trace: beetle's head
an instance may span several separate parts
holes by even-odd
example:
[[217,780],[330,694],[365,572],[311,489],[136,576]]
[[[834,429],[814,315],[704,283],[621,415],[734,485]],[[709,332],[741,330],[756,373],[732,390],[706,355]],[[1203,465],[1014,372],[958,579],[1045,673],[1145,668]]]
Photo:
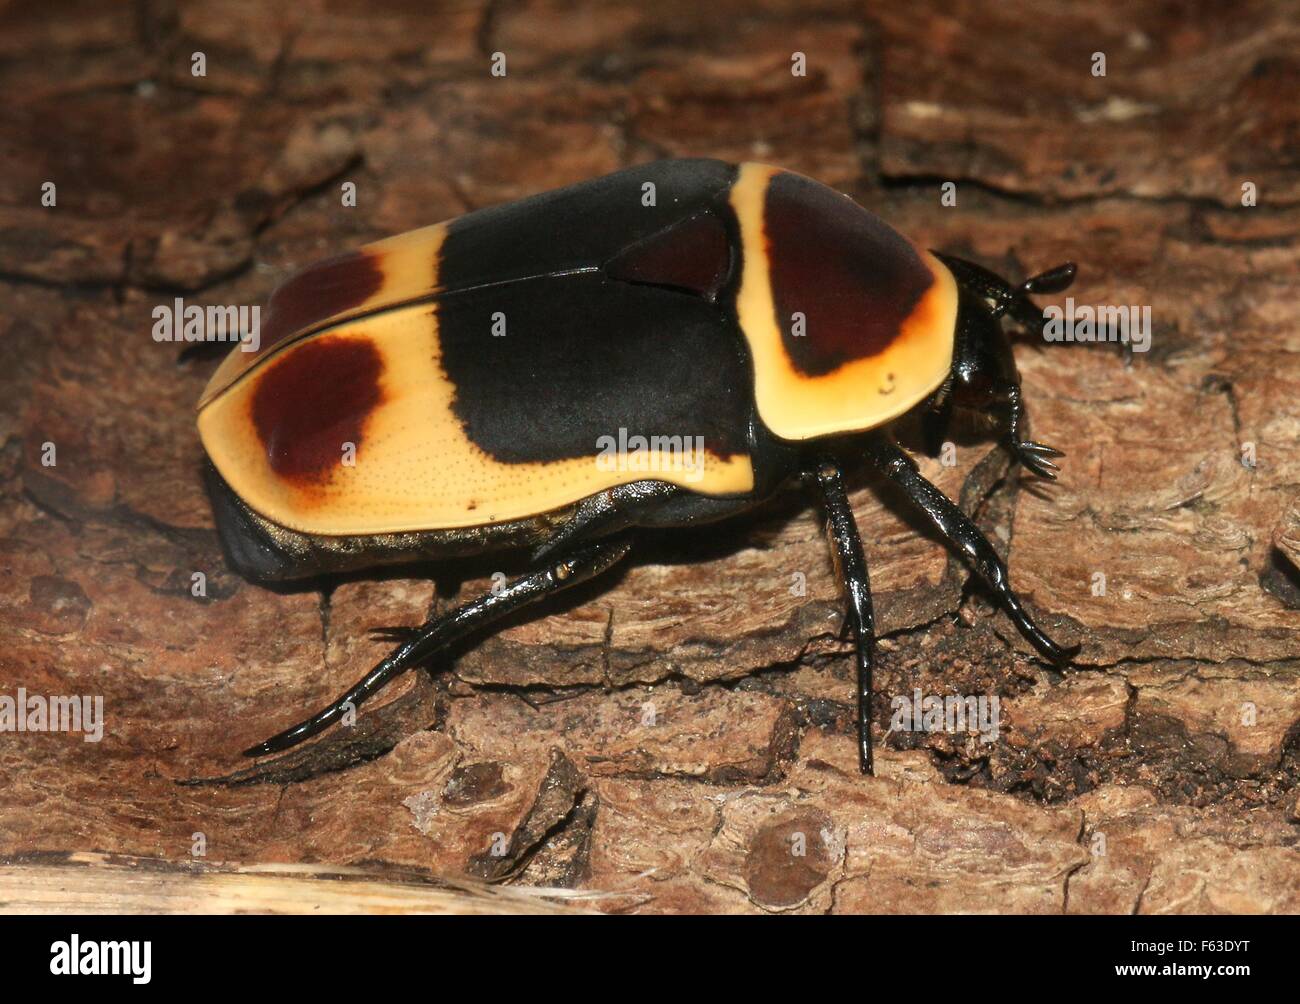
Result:
[[1014,286],[996,274],[963,259],[936,253],[957,279],[958,301],[951,379],[936,399],[936,406],[946,408],[955,405],[964,409],[1001,416],[1011,437],[1017,442],[1027,433],[1020,393],[1020,382],[1010,341],[1002,322],[1006,316],[1028,330],[1041,333],[1045,322],[1041,309],[1029,298],[1032,293],[1057,293],[1069,287],[1077,271],[1073,262],[1057,266]]

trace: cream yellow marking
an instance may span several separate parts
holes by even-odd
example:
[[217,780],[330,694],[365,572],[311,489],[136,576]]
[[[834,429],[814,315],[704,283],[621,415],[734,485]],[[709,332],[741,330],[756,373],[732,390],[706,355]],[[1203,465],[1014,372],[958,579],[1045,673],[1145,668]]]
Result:
[[[449,225],[445,222],[407,232],[362,246],[357,252],[367,256],[383,278],[381,287],[364,301],[330,318],[323,318],[312,327],[325,326],[381,308],[438,292],[436,262]],[[289,337],[263,353],[245,352],[239,347],[229,353],[214,373],[200,398],[200,408],[254,367],[295,343],[295,338]]]
[[597,463],[598,444],[592,443],[592,456],[545,463],[501,464],[468,440],[452,409],[454,387],[441,369],[435,304],[420,304],[342,324],[298,341],[296,347],[320,337],[366,337],[382,356],[382,402],[369,417],[356,452],[355,467],[337,466],[328,484],[302,488],[275,474],[251,418],[252,398],[260,378],[276,361],[245,377],[199,412],[199,430],[205,449],[226,481],[256,512],[291,529],[319,535],[342,535],[456,528],[518,519],[556,509],[618,484],[647,479],[671,482],[708,496],[744,493],[753,489],[753,472],[749,457],[738,455],[723,459],[705,452],[700,470],[692,471],[668,450],[643,453],[648,469],[604,469]]
[[808,376],[795,369],[783,347],[771,290],[764,223],[764,207],[768,183],[780,169],[761,164],[743,163],[730,200],[740,224],[743,256],[743,276],[737,300],[738,318],[754,362],[756,403],[761,420],[775,435],[791,441],[875,428],[906,413],[941,385],[951,369],[957,302],[957,286],[949,270],[925,249],[916,248],[936,279],[905,323],[903,331],[885,351],[876,356],[851,362],[824,376]]

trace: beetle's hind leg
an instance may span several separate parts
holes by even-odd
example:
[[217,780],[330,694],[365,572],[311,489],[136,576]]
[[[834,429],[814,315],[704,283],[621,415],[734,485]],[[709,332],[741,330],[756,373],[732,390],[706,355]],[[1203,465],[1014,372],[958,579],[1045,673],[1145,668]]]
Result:
[[991,544],[974,523],[934,485],[922,476],[911,458],[891,440],[877,436],[869,441],[868,454],[879,470],[904,491],[995,595],[1020,631],[1043,656],[1057,665],[1067,663],[1080,651],[1080,646],[1065,647],[1056,643],[1036,625],[1010,586],[1007,569]]
[[814,474],[822,494],[827,516],[826,529],[837,573],[843,583],[848,603],[848,620],[854,630],[856,642],[856,703],[860,770],[865,774],[873,774],[871,723],[874,656],[874,618],[867,566],[859,534],[843,484],[842,472],[837,464],[828,460],[818,466]]
[[630,541],[613,539],[574,548],[564,556],[551,559],[545,568],[514,579],[496,593],[487,593],[463,605],[435,616],[415,630],[392,652],[352,687],[328,706],[300,723],[245,751],[243,755],[256,756],[283,751],[321,732],[400,675],[446,646],[475,630],[512,612],[593,577],[608,569],[624,557],[630,548]]

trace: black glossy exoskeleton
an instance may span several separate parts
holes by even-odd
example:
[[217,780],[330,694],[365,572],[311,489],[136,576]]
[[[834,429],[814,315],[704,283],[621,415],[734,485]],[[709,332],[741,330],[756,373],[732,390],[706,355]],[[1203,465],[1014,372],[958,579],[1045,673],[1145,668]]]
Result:
[[273,581],[506,548],[529,548],[537,570],[404,634],[397,648],[332,706],[246,752],[280,751],[323,730],[390,680],[471,631],[608,569],[628,553],[634,528],[690,526],[735,516],[801,480],[819,491],[856,641],[860,767],[870,773],[873,622],[866,561],[844,488],[842,467],[862,456],[905,493],[971,567],[1041,654],[1058,664],[1073,656],[1038,629],[1009,586],[1005,566],[971,521],[924,477],[887,432],[891,422],[916,409],[939,431],[955,404],[999,412],[1007,445],[1026,468],[1051,479],[1058,450],[1030,441],[1015,363],[1001,321],[1006,317],[1036,330],[1043,320],[1028,295],[1068,287],[1075,267],[1066,264],[1016,286],[969,262],[924,251],[847,198],[807,178],[761,165],[681,160],[654,163],[393,238],[305,269],[274,292],[258,353],[231,352],[202,395],[199,417],[217,523],[231,562],[251,578]]

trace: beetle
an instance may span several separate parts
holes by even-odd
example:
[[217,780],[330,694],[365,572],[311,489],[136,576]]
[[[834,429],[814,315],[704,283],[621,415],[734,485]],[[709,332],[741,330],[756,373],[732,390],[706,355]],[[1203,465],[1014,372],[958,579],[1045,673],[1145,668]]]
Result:
[[[281,751],[325,729],[401,673],[490,622],[603,573],[626,557],[636,528],[694,526],[733,517],[802,482],[820,493],[834,565],[847,595],[847,624],[854,632],[859,764],[872,773],[873,609],[864,550],[845,492],[844,469],[864,459],[905,494],[984,583],[1029,642],[1052,664],[1066,664],[1078,653],[1045,635],[1010,588],[1006,566],[972,521],[925,478],[889,432],[896,419],[919,412],[931,436],[944,429],[955,406],[992,413],[1014,458],[1040,477],[1055,478],[1060,451],[1032,440],[1004,318],[1040,332],[1044,318],[1029,296],[1067,289],[1076,272],[1069,262],[1015,285],[974,263],[921,248],[846,196],[803,175],[761,164],[677,158],[650,163],[380,241],[296,272],[272,293],[258,351],[233,350],[216,369],[199,402],[198,423],[215,520],[228,560],[253,581],[278,582],[395,563],[527,548],[533,570],[414,629],[389,629],[393,651],[327,708],[244,752],[251,757]],[[640,463],[604,463],[614,435],[638,445]],[[696,465],[679,462],[682,441],[699,446]]]

